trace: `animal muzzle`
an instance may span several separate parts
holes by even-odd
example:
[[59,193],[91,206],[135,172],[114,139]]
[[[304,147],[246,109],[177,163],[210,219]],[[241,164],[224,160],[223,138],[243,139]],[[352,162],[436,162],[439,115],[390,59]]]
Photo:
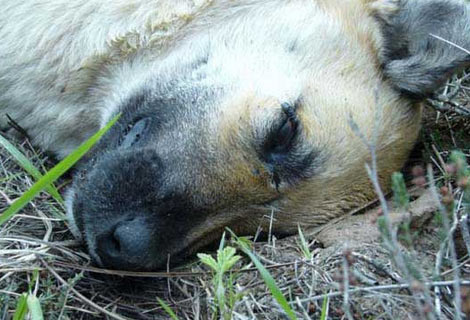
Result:
[[101,234],[96,236],[96,252],[100,261],[96,261],[103,266],[115,269],[123,269],[130,270],[141,269],[150,260],[154,259],[153,255],[154,249],[152,243],[152,235],[150,230],[146,225],[145,220],[140,218],[135,218],[131,220],[121,221],[111,226],[110,230]]

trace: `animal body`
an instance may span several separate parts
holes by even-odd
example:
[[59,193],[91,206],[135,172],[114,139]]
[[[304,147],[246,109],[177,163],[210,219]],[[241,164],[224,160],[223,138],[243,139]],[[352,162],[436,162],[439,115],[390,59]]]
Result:
[[421,102],[443,83],[450,74],[470,63],[469,55],[457,47],[470,48],[469,4],[451,0],[104,0],[0,0],[0,128],[11,131],[6,114],[27,131],[36,145],[61,157],[66,155],[118,113],[122,114],[119,120],[75,170],[73,184],[67,194],[67,208],[73,232],[87,244],[91,257],[101,266],[123,269],[155,269],[165,265],[169,256],[172,262],[179,261],[219,237],[226,226],[241,234],[254,234],[259,226],[267,230],[273,216],[272,231],[284,234],[296,232],[298,224],[304,227],[322,224],[372,199],[375,194],[363,166],[371,157],[368,149],[351,127],[351,118],[367,141],[375,141],[380,183],[388,189],[390,175],[401,168],[415,142],[420,126]]

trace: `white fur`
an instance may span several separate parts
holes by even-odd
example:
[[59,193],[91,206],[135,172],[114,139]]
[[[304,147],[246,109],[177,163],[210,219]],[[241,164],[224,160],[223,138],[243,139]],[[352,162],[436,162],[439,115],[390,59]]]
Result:
[[[324,52],[350,51],[353,44],[338,38],[339,42],[323,41],[322,35],[328,33],[329,37],[341,31],[341,26],[320,10],[313,2],[302,0],[288,2],[276,0],[268,1],[244,1],[235,6],[227,0],[214,4],[208,0],[157,0],[121,0],[111,1],[89,0],[28,0],[20,1],[0,0],[1,9],[0,49],[0,128],[7,128],[6,112],[33,137],[36,144],[63,157],[106,122],[120,104],[144,83],[173,74],[180,64],[192,59],[205,50],[210,50],[210,62],[207,73],[217,77],[216,81],[237,88],[241,86],[267,97],[276,96],[281,100],[298,95],[305,78],[315,73],[310,66],[328,64]],[[280,48],[295,38],[301,46],[292,57]],[[210,25],[202,18],[187,26],[186,21],[196,14],[213,16]],[[185,41],[172,42],[172,38],[185,38]],[[351,59],[350,54],[344,54],[344,59]],[[339,60],[333,63],[340,65],[343,61]]]
[[82,236],[76,224],[75,219],[73,215],[73,204],[75,193],[74,189],[72,188],[68,188],[64,196],[66,210],[68,221],[69,222],[68,226],[72,233],[78,240],[82,240]]

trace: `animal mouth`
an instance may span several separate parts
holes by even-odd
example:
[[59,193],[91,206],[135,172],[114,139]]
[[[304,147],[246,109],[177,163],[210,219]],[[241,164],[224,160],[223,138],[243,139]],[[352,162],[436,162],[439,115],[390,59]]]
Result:
[[[68,211],[70,223],[69,227],[76,238],[81,240],[86,246],[92,260],[98,267],[124,270],[143,271],[161,270],[169,266],[175,266],[180,264],[189,259],[194,255],[201,250],[213,251],[218,241],[227,227],[236,226],[236,222],[241,219],[242,212],[250,211],[250,209],[246,209],[223,214],[214,214],[220,222],[225,221],[217,226],[212,225],[208,225],[206,221],[198,225],[187,234],[181,236],[181,241],[175,243],[171,243],[169,247],[157,248],[161,251],[155,257],[150,254],[146,257],[142,257],[138,264],[133,261],[123,261],[122,265],[109,265],[100,257],[98,245],[99,239],[88,235],[86,225],[76,224],[73,216],[73,212]],[[251,209],[260,212],[266,212],[266,206],[273,206],[279,197],[269,202],[264,206],[259,206]],[[74,197],[74,191],[70,190],[67,195],[68,202],[72,202],[68,199]],[[235,228],[230,228],[237,233],[240,231]],[[115,247],[119,247],[118,243]]]

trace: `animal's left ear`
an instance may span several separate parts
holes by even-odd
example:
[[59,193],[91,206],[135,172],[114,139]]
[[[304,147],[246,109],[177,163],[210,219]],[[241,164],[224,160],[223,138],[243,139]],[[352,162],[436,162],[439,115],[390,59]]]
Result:
[[429,96],[453,73],[462,68],[470,65],[470,3],[457,0],[375,0],[370,5],[381,26],[384,41],[380,55],[380,59],[385,75],[401,93],[415,99],[423,99]]

